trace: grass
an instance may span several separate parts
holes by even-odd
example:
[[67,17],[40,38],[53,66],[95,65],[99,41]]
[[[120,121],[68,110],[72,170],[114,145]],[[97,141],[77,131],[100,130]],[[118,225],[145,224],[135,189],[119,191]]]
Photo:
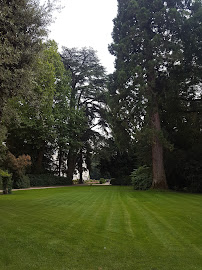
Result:
[[0,196],[0,270],[7,270],[111,270],[189,270],[202,270],[202,217],[201,213],[202,195],[170,192],[158,192],[152,191],[142,192],[134,191],[129,187],[99,186],[77,186],[53,189],[21,191],[16,191],[12,195]]

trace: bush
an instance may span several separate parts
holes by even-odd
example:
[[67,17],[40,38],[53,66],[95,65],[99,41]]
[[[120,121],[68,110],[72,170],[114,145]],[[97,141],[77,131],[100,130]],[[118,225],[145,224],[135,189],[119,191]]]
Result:
[[177,149],[171,153],[169,152],[165,152],[165,165],[168,184],[169,188],[178,191],[183,191],[197,193],[202,193],[202,157],[201,153],[202,149],[202,144],[196,143],[195,147],[186,150],[184,149]]
[[145,165],[140,167],[139,168],[134,170],[131,175],[132,182],[132,186],[133,184],[135,190],[146,190],[150,188],[152,184],[152,178],[151,169]]
[[116,185],[116,179],[115,178],[111,178],[110,181],[111,186],[112,185]]
[[99,184],[103,184],[107,182],[106,181],[104,178],[100,178],[99,183]]
[[126,175],[128,176],[122,176],[114,178],[111,178],[110,183],[112,185],[122,185],[127,186],[131,185],[131,180],[130,176]]
[[66,177],[61,177],[50,174],[29,174],[30,184],[31,187],[42,186],[51,186],[68,185],[72,185],[72,180],[71,180]]
[[13,174],[13,187],[16,188],[26,188],[30,187],[30,183],[29,178],[26,174],[25,176],[27,166],[28,167],[31,166],[31,157],[28,155],[22,155],[17,158],[11,153],[9,151],[7,154],[7,158],[6,163],[7,161],[7,166],[9,169]]
[[77,185],[75,184],[79,184],[79,179],[73,179],[72,182],[72,184]]
[[30,186],[30,180],[28,175],[23,175],[19,176],[16,176],[18,177],[14,180],[14,184],[13,187],[18,189],[23,188],[29,188]]
[[189,164],[185,164],[184,172],[183,175],[185,180],[186,178],[185,187],[186,185],[185,189],[190,192],[197,193],[202,193],[202,165],[197,162],[193,162],[193,160],[191,164],[191,161]]
[[8,152],[7,157],[7,165],[9,169],[13,172],[14,172],[20,176],[23,175],[25,175],[26,169],[27,167],[31,166],[31,157],[28,155],[22,155],[17,158],[10,152]]
[[10,174],[6,171],[4,171],[0,169],[0,179],[1,185],[3,189],[3,194],[11,194],[12,190],[12,174]]

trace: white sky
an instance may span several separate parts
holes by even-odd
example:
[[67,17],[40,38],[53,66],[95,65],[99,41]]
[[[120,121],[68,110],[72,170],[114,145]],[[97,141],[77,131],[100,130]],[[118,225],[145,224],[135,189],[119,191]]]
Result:
[[[59,46],[59,50],[63,45],[70,48],[75,47],[79,48],[84,47],[91,47],[97,51],[98,58],[100,59],[101,64],[105,67],[107,72],[109,73],[113,72],[114,68],[114,58],[108,51],[108,46],[112,41],[111,35],[113,28],[113,24],[112,20],[116,17],[117,11],[117,0],[61,0],[61,5],[64,7],[60,13],[55,13],[54,16],[56,18],[54,23],[51,25],[50,30],[49,38],[55,40]],[[44,3],[44,0],[40,1]]]

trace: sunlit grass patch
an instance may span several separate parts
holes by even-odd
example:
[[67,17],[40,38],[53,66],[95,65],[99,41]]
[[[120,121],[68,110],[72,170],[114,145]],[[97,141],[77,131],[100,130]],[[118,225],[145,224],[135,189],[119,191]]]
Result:
[[120,270],[124,269],[151,270],[183,270],[202,269],[202,255],[201,251],[202,223],[201,209],[202,201],[201,195],[188,194],[169,192],[159,192],[149,191],[145,192],[135,191],[129,187],[99,186],[74,186],[62,188],[40,190],[18,191],[8,196],[0,196],[0,270],[23,270],[27,269],[48,270],[80,270],[109,269]]

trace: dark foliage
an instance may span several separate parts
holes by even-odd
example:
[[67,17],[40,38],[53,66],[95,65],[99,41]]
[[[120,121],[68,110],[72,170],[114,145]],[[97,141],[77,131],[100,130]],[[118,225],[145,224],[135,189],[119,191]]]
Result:
[[16,175],[12,178],[14,179],[13,186],[13,188],[18,189],[25,188],[29,188],[30,186],[30,180],[28,175]]
[[30,185],[31,187],[42,186],[51,186],[68,185],[72,185],[72,180],[67,178],[68,177],[61,177],[50,174],[39,174],[33,175],[35,174],[31,174],[29,175],[30,181]]
[[[167,183],[170,188],[181,190],[186,189],[193,191],[201,191],[201,169],[202,159],[201,138],[202,125],[201,88],[202,48],[201,44],[202,30],[201,26],[202,14],[202,6],[201,1],[190,0],[184,1],[177,0],[173,1],[149,0],[128,0],[124,1],[118,0],[118,14],[114,20],[113,41],[110,47],[110,51],[115,57],[116,70],[112,76],[110,82],[109,95],[111,114],[114,119],[112,128],[115,134],[115,138],[123,143],[128,140],[127,133],[138,142],[138,160],[143,164],[152,165],[153,173],[153,188],[167,188]],[[126,134],[120,132],[121,126]],[[166,151],[164,159],[163,150]],[[166,181],[165,172],[168,180]]]
[[134,154],[126,152],[121,153],[118,151],[119,152],[112,154],[109,158],[103,159],[105,158],[101,158],[100,163],[100,171],[102,176],[108,172],[111,178],[112,178],[116,179],[116,183],[119,185],[130,185],[131,183],[130,177],[129,177],[135,166],[136,160],[136,158]]
[[131,180],[130,176],[126,175],[121,177],[117,176],[116,178],[112,178],[110,182],[111,185],[116,185],[127,186],[131,185]]
[[3,194],[11,194],[12,190],[12,182],[13,184],[12,178],[12,174],[10,174],[7,172],[0,169],[0,190],[2,187],[3,191]]
[[41,7],[38,1],[25,0],[17,1],[13,0],[7,1],[3,0],[0,2],[1,6],[0,27],[0,49],[1,53],[0,76],[0,122],[4,107],[8,98],[15,96],[17,94],[28,94],[30,88],[32,84],[33,77],[32,70],[33,64],[37,55],[40,51],[42,46],[42,41],[47,32],[47,25],[50,21],[50,12],[51,7]]
[[139,167],[139,168],[134,170],[131,175],[132,184],[135,190],[146,190],[150,188],[151,188],[152,184],[152,175],[151,168],[148,167],[144,165],[144,166]]

